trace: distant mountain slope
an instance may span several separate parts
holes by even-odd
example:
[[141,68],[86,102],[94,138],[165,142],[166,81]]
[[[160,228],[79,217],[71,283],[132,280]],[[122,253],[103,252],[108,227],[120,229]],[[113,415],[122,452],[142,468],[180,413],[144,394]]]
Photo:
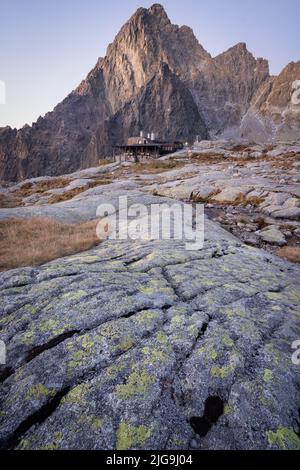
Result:
[[293,62],[287,65],[278,77],[272,77],[263,84],[258,90],[251,102],[251,106],[243,119],[241,127],[241,135],[250,138],[263,141],[266,140],[300,140],[300,61],[296,63]]

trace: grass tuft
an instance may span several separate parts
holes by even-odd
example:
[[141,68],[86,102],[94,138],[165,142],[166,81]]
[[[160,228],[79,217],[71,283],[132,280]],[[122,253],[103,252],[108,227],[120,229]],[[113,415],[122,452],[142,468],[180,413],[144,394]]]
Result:
[[88,250],[100,243],[100,241],[96,234],[96,228],[98,220],[90,221],[78,224],[64,224],[45,217],[37,217],[29,219],[13,219],[0,221],[0,271],[3,271],[20,267],[31,266],[37,266],[55,259]]
[[277,255],[288,260],[289,261],[295,263],[300,263],[300,246],[287,246],[289,247],[284,247],[280,249],[277,251]]

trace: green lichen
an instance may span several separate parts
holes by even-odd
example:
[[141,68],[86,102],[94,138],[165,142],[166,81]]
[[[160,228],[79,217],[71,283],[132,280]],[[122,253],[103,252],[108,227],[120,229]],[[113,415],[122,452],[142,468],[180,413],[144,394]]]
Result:
[[197,353],[198,356],[201,356],[205,354],[207,350],[208,349],[204,346],[203,346],[199,348],[198,348],[196,353]]
[[27,392],[25,398],[26,400],[35,399],[39,399],[43,397],[51,396],[55,394],[55,391],[51,390],[49,390],[46,386],[42,384],[38,384],[38,385],[30,387]]
[[223,288],[230,290],[235,289],[236,289],[236,285],[235,284],[225,283],[227,284],[223,284]]
[[6,326],[11,320],[11,315],[8,315],[0,319],[0,325],[2,326]]
[[277,312],[282,311],[282,307],[278,305],[275,305],[270,308],[274,311],[279,311]]
[[38,310],[37,308],[31,305],[26,305],[24,308],[27,312],[33,315],[37,314]]
[[158,332],[156,336],[156,341],[157,339],[158,343],[162,344],[166,344],[168,342],[168,338],[165,333],[164,333],[160,331],[161,332]]
[[100,431],[103,425],[103,419],[97,416],[89,415],[82,413],[78,420],[78,423],[85,425],[90,428],[95,432]]
[[52,319],[51,319],[41,323],[39,326],[39,330],[45,333],[56,330],[60,324],[59,321]]
[[122,364],[115,364],[106,369],[106,371],[105,372],[108,378],[108,379],[112,379],[116,378],[118,374],[124,370],[125,366],[125,365],[121,363]]
[[285,298],[293,302],[297,302],[297,304],[300,300],[300,295],[299,290],[293,287],[287,287],[285,291]]
[[75,292],[71,292],[64,294],[62,298],[70,301],[77,300],[79,300],[86,295],[87,295],[87,292],[83,290],[79,290]]
[[143,425],[138,426],[134,426],[131,422],[127,421],[123,421],[125,422],[121,422],[117,431],[117,441],[116,446],[117,450],[127,450],[132,448],[138,445],[144,445],[146,441],[150,438],[151,434],[151,429]]
[[272,370],[268,369],[265,369],[263,377],[264,382],[269,383],[273,381],[274,376]]
[[27,345],[31,345],[33,343],[35,335],[33,331],[28,331],[24,333],[23,332],[22,339],[22,343]]
[[211,348],[209,353],[210,357],[213,361],[217,360],[218,356],[218,355],[217,351],[213,348]]
[[204,279],[206,280],[202,280],[202,284],[208,287],[214,286],[216,283],[215,281]]
[[147,371],[143,370],[140,371],[136,370],[130,374],[125,384],[117,385],[116,390],[116,394],[119,399],[130,399],[136,396],[144,396],[151,385],[155,382],[155,378],[148,373]]
[[270,445],[277,446],[279,449],[284,450],[292,449],[295,450],[300,450],[300,439],[298,435],[290,428],[285,428],[287,427],[280,426],[276,432],[270,431],[266,432],[267,439]]
[[282,357],[282,356],[281,352],[277,349],[271,344],[268,344],[266,347],[267,352],[269,353],[272,359],[277,366],[281,361]]
[[74,361],[78,362],[79,363],[83,361],[83,360],[86,356],[86,352],[82,350],[78,350],[80,351],[76,351],[73,355]]
[[225,315],[230,318],[235,317],[244,317],[245,315],[245,313],[239,309],[237,308],[232,308],[228,307],[224,309],[224,311]]
[[32,442],[28,439],[22,439],[20,443],[18,448],[21,450],[30,450],[32,446]]
[[197,337],[199,333],[199,330],[197,326],[192,324],[193,325],[189,325],[188,329],[191,334],[195,337]]
[[[68,363],[68,368],[73,369],[79,366],[85,362],[93,353],[95,345],[95,338],[90,335],[86,334],[86,335],[80,337],[75,340],[75,342],[71,342],[67,344],[67,348],[71,351],[71,359]],[[75,348],[79,348],[78,349],[74,351]]]
[[224,415],[227,416],[233,413],[234,409],[230,406],[231,405],[225,404],[224,409]]
[[274,408],[274,400],[272,398],[265,396],[261,396],[260,400],[263,405],[269,408]]
[[74,404],[79,404],[87,400],[87,395],[90,389],[90,385],[84,383],[75,387],[63,398],[61,403],[69,404],[73,405]]
[[155,348],[146,347],[141,350],[146,357],[144,364],[149,365],[154,364],[158,362],[165,362],[167,358],[167,356],[165,352],[159,349]]
[[265,294],[268,299],[270,300],[277,301],[282,299],[282,294],[280,293],[272,292],[268,292]]
[[62,437],[62,433],[60,432],[56,432],[54,436],[53,442],[52,442],[49,444],[45,445],[42,449],[43,450],[55,450],[59,449],[59,445],[61,441]]
[[136,315],[135,320],[136,322],[140,324],[141,323],[150,323],[150,324],[159,317],[159,313],[155,311],[147,310],[148,311],[144,311]]
[[87,335],[85,335],[81,337],[81,344],[84,349],[84,350],[89,351],[95,346],[95,340],[91,337],[93,336]]
[[188,311],[186,307],[182,306],[176,306],[172,308],[172,311],[178,315],[182,315],[180,316],[187,315]]
[[144,294],[146,295],[150,295],[155,293],[156,292],[156,288],[154,287],[140,287],[139,291]]
[[147,287],[143,286],[140,287],[139,290],[142,294],[148,295],[152,295],[158,293],[163,293],[170,294],[172,293],[172,289],[168,287],[165,287],[161,286],[161,282],[156,280],[152,280],[148,283]]
[[181,315],[176,315],[172,318],[171,322],[171,326],[174,327],[179,327],[183,326],[183,325],[185,322],[185,320],[183,316]]
[[108,339],[109,340],[117,339],[120,337],[121,333],[120,328],[116,322],[111,322],[102,326],[101,331],[101,335]]
[[179,274],[177,276],[176,274],[173,278],[173,279],[176,283],[180,283],[186,281],[187,277],[183,275]]
[[128,351],[130,349],[135,345],[135,341],[132,338],[128,337],[124,337],[123,339],[122,337],[120,342],[116,347],[116,349],[120,350],[124,352]]
[[229,377],[234,371],[234,366],[232,365],[227,365],[229,366],[219,367],[213,367],[211,370],[211,375],[214,377],[223,379]]
[[229,348],[232,348],[234,346],[234,342],[231,337],[227,334],[225,334],[222,338],[222,340],[223,344]]
[[184,443],[180,438],[176,437],[173,439],[173,441],[176,447],[181,447]]
[[103,425],[103,419],[96,417],[91,417],[91,423],[90,421],[91,428],[95,431],[100,430]]

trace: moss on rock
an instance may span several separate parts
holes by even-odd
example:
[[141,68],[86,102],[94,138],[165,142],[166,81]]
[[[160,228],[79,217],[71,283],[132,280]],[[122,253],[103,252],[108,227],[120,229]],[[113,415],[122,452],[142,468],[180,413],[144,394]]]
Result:
[[151,429],[143,425],[138,426],[134,426],[129,420],[121,422],[117,431],[117,441],[116,446],[117,450],[127,450],[139,445],[144,445],[146,441],[150,438],[151,434]]
[[282,450],[300,450],[300,439],[298,435],[290,428],[285,428],[287,427],[280,426],[276,432],[270,431],[266,433],[267,438],[270,445],[275,446]]

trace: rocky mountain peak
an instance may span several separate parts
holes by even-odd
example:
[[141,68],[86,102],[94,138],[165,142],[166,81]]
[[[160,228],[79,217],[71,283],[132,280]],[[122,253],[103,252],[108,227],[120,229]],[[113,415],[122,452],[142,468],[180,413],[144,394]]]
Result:
[[[249,52],[245,43],[241,42],[214,58],[201,45],[190,27],[172,24],[161,4],[155,4],[148,8],[139,8],[123,27],[109,46],[105,58],[100,58],[85,80],[51,112],[34,124],[17,132],[10,129],[0,130],[0,178],[10,180],[43,175],[57,175],[97,164],[100,159],[111,154],[112,146],[123,141],[143,128],[160,132],[160,138],[192,140],[196,136],[206,139],[240,127],[249,109],[268,115],[280,104],[280,113],[284,114],[290,101],[293,81],[300,79],[298,64],[291,65],[276,79],[270,78],[268,62],[263,59],[257,59]],[[298,108],[294,106],[289,111],[289,126],[298,129]],[[273,105],[264,106],[262,100]],[[280,117],[274,115],[278,123]]]
[[164,23],[169,24],[171,23],[169,18],[164,8],[161,4],[155,3],[157,4],[153,4],[148,10],[149,14],[153,16],[161,21],[166,22]]

